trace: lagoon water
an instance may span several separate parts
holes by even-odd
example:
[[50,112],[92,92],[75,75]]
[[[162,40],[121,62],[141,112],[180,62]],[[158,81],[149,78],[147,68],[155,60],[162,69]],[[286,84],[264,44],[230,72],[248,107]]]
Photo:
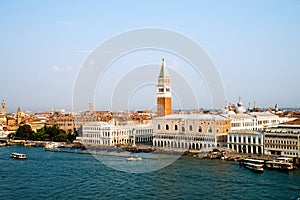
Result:
[[[105,165],[90,154],[85,154],[54,152],[44,151],[43,148],[35,147],[11,146],[13,147],[0,147],[0,199],[290,199],[293,197],[300,196],[300,169],[294,171],[290,173],[270,170],[266,170],[260,174],[251,172],[251,171],[241,167],[235,162],[230,162],[215,160],[205,160],[183,156],[170,165],[166,167],[156,171],[145,173],[128,173],[115,170]],[[9,158],[12,152],[27,153],[27,160],[16,160]]]

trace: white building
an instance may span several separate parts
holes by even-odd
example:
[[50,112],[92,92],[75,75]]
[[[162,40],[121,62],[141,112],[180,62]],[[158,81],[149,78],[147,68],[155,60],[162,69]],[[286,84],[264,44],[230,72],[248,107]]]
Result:
[[257,131],[251,130],[241,130],[237,131],[233,131],[228,133],[228,138],[227,142],[228,148],[236,151],[242,153],[259,154],[263,154],[264,152],[264,148],[263,143],[264,145],[263,135],[262,133]]
[[274,127],[270,127],[265,130],[264,138],[264,142],[265,154],[273,155],[277,155],[295,157],[300,157],[300,125],[279,125]]
[[105,122],[93,122],[83,126],[83,135],[82,139],[85,145],[95,145],[112,146],[125,145],[139,143],[146,143],[152,141],[153,131],[152,125],[150,124],[130,125],[118,126]]
[[251,115],[250,116],[254,117],[254,129],[252,130],[265,130],[268,126],[277,125],[281,123],[287,122],[288,121],[292,121],[296,119],[294,118],[279,117],[278,115],[273,114],[269,112],[251,112],[247,114]]
[[153,119],[153,146],[165,148],[170,148],[180,150],[190,149],[195,150],[207,150],[218,145],[218,138],[226,138],[227,132],[230,131],[230,120],[218,115],[196,114],[173,114]]
[[229,119],[230,119],[231,125],[231,129],[232,131],[245,130],[255,130],[255,118],[248,114],[221,114],[221,116],[225,117]]
[[231,129],[232,131],[245,130],[255,130],[260,131],[264,130],[269,126],[276,125],[289,121],[295,120],[295,118],[280,117],[277,115],[273,114],[269,112],[248,112],[250,113],[236,114],[232,113],[228,114],[221,114],[221,116],[225,117],[231,120]]

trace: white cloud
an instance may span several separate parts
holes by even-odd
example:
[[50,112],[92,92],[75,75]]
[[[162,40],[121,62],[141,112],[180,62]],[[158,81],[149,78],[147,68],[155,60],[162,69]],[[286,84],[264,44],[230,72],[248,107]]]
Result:
[[51,72],[56,73],[71,73],[76,71],[77,69],[78,68],[69,66],[63,67],[61,67],[57,65],[55,65],[51,67],[50,70]]
[[60,67],[56,65],[55,65],[53,66],[52,66],[50,70],[55,73],[58,73],[63,71],[63,68]]

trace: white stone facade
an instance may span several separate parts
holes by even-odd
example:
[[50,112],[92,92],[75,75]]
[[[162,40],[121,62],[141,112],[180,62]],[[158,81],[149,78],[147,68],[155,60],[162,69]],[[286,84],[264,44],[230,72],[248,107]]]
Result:
[[281,123],[294,120],[295,118],[280,117],[277,115],[273,114],[269,112],[249,112],[251,113],[237,114],[221,114],[221,116],[225,117],[231,120],[231,129],[232,131],[245,130],[255,130],[260,131],[265,130],[268,126],[277,125]]
[[153,129],[151,124],[133,125],[119,126],[115,126],[112,124],[104,122],[95,122],[83,126],[83,135],[82,139],[84,144],[91,145],[113,146],[133,144],[137,143],[150,142],[152,141]]
[[217,146],[217,139],[218,135],[222,136],[227,133],[230,129],[230,121],[223,117],[218,115],[192,114],[180,115],[182,114],[175,114],[153,119],[153,127],[154,131],[153,140],[153,146],[181,150],[191,149],[194,150],[208,150],[212,148]]
[[264,138],[265,154],[272,155],[277,155],[293,157],[300,157],[300,125],[279,125],[275,127],[270,127],[266,129],[264,136],[266,136]]
[[227,138],[227,142],[228,148],[236,151],[240,153],[260,154],[264,154],[264,144],[263,135],[261,132],[250,130],[242,130],[238,131],[235,131],[229,132]]

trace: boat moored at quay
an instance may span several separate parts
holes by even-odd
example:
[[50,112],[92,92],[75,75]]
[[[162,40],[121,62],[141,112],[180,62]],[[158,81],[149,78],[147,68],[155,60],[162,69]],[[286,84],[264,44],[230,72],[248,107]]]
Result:
[[256,172],[263,172],[264,170],[264,168],[271,169],[275,169],[283,171],[290,171],[296,168],[293,162],[293,158],[285,157],[279,157],[272,160],[258,159],[252,158],[242,159],[239,161],[241,165]]
[[54,142],[49,142],[51,143],[46,143],[45,148],[44,146],[44,150],[49,151],[53,151],[57,150],[57,149],[59,146],[59,144]]
[[247,158],[247,159],[242,160],[241,159],[240,164],[245,166],[247,168],[256,172],[263,172],[264,168],[263,169],[265,161],[264,160],[256,159]]
[[266,168],[272,169],[285,170],[293,170],[294,168],[293,162],[292,158],[283,157],[279,157],[274,160],[266,161],[265,164]]

